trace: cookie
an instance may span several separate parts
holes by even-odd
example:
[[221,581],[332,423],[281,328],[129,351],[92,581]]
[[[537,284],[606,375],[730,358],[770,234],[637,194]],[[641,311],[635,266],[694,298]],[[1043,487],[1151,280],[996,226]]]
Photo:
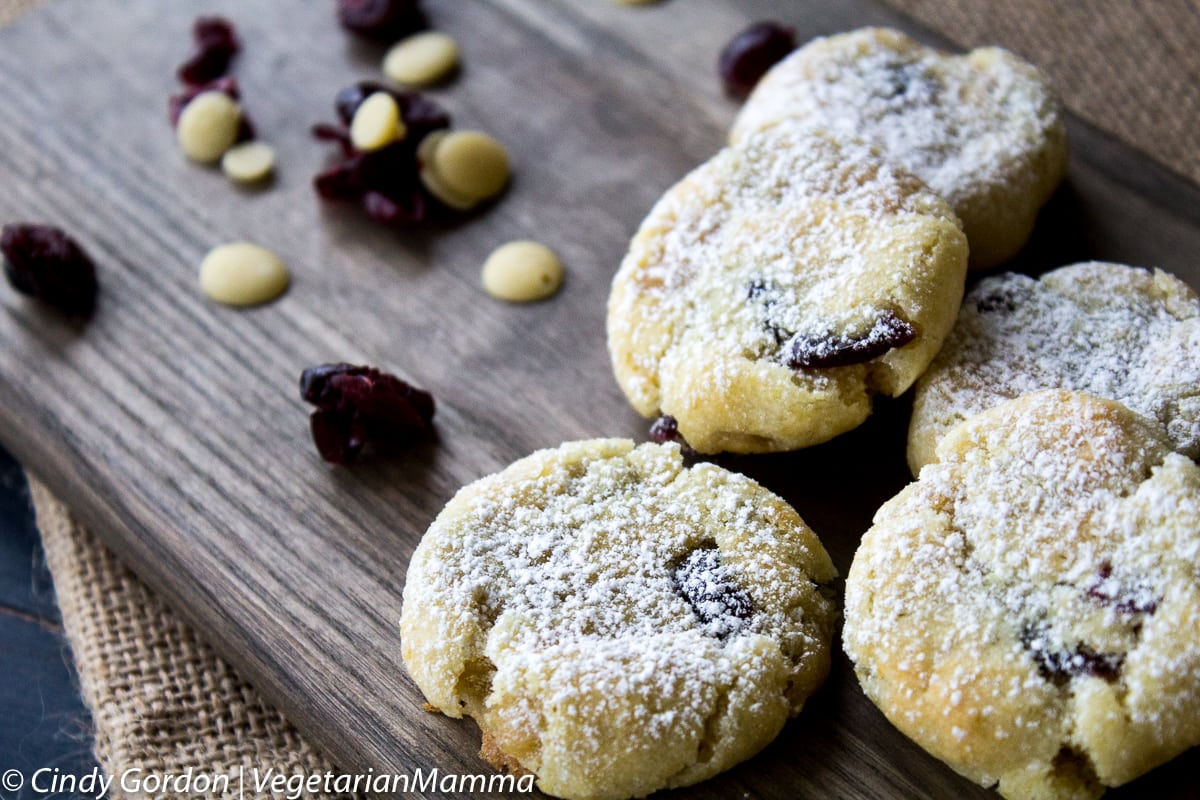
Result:
[[732,127],[731,140],[736,143],[752,133],[784,119],[803,119],[838,136],[860,136],[879,146],[889,160],[916,175],[948,200],[961,220],[970,244],[972,269],[983,269],[1005,262],[1019,251],[1031,233],[1038,212],[1067,172],[1067,139],[1063,113],[1044,77],[1034,66],[1000,48],[982,48],[957,57],[923,46],[895,30],[870,28],[812,41],[770,70],[749,98]]
[[825,441],[860,424],[870,413],[873,393],[900,394],[926,369],[952,324],[960,301],[966,266],[967,243],[950,208],[915,178],[886,164],[871,147],[788,124],[747,136],[739,146],[724,149],[665,193],[640,227],[613,282],[608,309],[608,344],[616,378],[631,403],[644,416],[674,416],[680,433],[697,452],[763,452],[795,449]]
[[701,781],[753,755],[774,737],[828,674],[835,606],[825,586],[836,573],[818,538],[786,503],[749,479],[707,463],[684,468],[679,447],[612,439],[576,442],[536,453],[461,490],[434,521],[415,552],[408,571],[401,624],[403,661],[430,704],[451,717],[473,716],[482,730],[485,756],[496,765],[535,773],[540,790],[563,798],[627,798]]
[[1095,262],[1059,268],[1037,280],[1017,273],[984,278],[967,294],[954,329],[927,374],[918,382],[908,442],[908,461],[914,473],[934,459],[937,440],[955,424],[1002,401],[1040,389],[1055,388],[1079,390],[1118,401],[1157,422],[1175,449],[1192,458],[1200,457],[1200,299],[1189,287],[1168,273]]
[[1159,428],[1118,403],[1077,392],[1047,390],[1004,403],[957,426],[939,443],[938,462],[879,510],[857,553],[847,579],[844,645],[865,692],[896,727],[960,773],[1011,798],[1095,798],[1200,742],[1200,467],[1170,448]]

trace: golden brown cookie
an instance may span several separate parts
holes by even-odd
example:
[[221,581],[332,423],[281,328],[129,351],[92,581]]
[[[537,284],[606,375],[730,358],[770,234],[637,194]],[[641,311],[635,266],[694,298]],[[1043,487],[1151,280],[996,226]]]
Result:
[[1117,403],[1076,392],[1048,390],[1007,402],[954,427],[938,445],[938,460],[878,512],[855,557],[847,582],[844,645],[865,692],[900,730],[962,774],[1011,798],[1095,798],[1108,786],[1121,785],[1200,742],[1200,467],[1171,450],[1159,427]]
[[1079,390],[1118,401],[1158,423],[1174,449],[1192,458],[1200,457],[1200,299],[1186,284],[1167,273],[1095,261],[1057,269],[1037,279],[1015,273],[984,278],[967,294],[956,325],[928,372],[918,381],[908,443],[908,460],[914,475],[935,457],[936,442],[954,425],[1005,400],[1048,387]]
[[870,146],[783,123],[746,137],[737,147],[726,148],[666,192],[643,222],[614,280],[608,308],[608,343],[616,378],[633,406],[645,416],[670,415],[687,442],[699,452],[758,452],[796,449],[821,442],[857,426],[869,415],[873,394],[900,395],[926,369],[951,326],[961,298],[967,255],[966,241],[950,208],[917,179],[886,164]]
[[1000,48],[981,48],[959,57],[931,49],[893,29],[869,28],[813,41],[769,70],[747,101],[732,130],[731,141],[737,143],[752,132],[788,119],[801,119],[838,137],[862,137],[879,146],[888,160],[921,178],[948,201],[962,221],[970,245],[972,269],[992,267],[1011,258],[1028,239],[1038,212],[1066,173],[1067,149],[1064,116],[1044,77],[1034,66]]
[[538,452],[461,490],[436,519],[417,548],[408,571],[401,628],[404,663],[430,703],[451,717],[471,716],[479,723],[491,763],[535,773],[540,790],[565,798],[627,798],[701,781],[751,756],[772,740],[827,675],[835,606],[824,586],[836,576],[830,560],[816,536],[786,503],[749,479],[707,463],[684,468],[679,447],[612,439],[575,442]]

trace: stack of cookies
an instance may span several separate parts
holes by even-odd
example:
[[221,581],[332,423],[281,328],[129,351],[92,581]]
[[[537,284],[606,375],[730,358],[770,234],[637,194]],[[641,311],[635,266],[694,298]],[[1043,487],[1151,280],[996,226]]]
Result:
[[644,415],[668,415],[691,447],[702,453],[784,451],[820,443],[857,426],[869,415],[873,394],[900,395],[926,370],[954,324],[968,268],[990,267],[1021,249],[1040,209],[1065,174],[1067,157],[1064,117],[1037,69],[1003,50],[987,48],[961,56],[944,55],[891,30],[868,29],[814,41],[773,67],[750,96],[732,128],[731,145],[666,192],[641,226],[614,281],[608,309],[608,340],[615,375],[630,402]]
[[[968,272],[996,266],[1018,252],[1067,167],[1063,114],[1036,68],[993,47],[951,57],[891,30],[869,29],[810,42],[768,72],[736,120],[728,146],[667,191],[642,224],[614,280],[608,308],[608,344],[616,378],[632,405],[700,453],[785,451],[824,442],[861,424],[878,392],[895,397],[917,384],[908,458],[917,480],[879,510],[847,577],[844,643],[865,692],[900,730],[959,772],[1012,798],[1092,798],[1200,742],[1200,467],[1200,298],[1171,275],[1098,262],[1066,267],[1038,279],[1012,274],[984,278],[963,298]],[[684,465],[679,445],[597,439],[542,451],[461,490],[431,526],[414,555],[404,592],[403,655],[410,673],[437,711],[476,719],[491,763],[536,777],[541,790],[566,798],[627,798],[697,782],[751,756],[769,742],[827,676],[835,622],[834,569],[817,536],[786,503],[748,479],[710,464]]]

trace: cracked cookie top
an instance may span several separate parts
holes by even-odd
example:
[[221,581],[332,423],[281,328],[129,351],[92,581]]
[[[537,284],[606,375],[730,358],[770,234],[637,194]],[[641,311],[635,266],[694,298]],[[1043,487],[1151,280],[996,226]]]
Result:
[[1192,458],[1200,457],[1200,298],[1184,283],[1168,273],[1092,261],[1057,269],[1035,279],[1018,273],[983,278],[968,294],[943,348],[917,386],[908,443],[908,460],[914,474],[935,458],[936,443],[953,425],[1006,400],[1041,389],[1056,388],[1083,391],[1118,401],[1159,424],[1174,449]]
[[1004,403],[953,428],[938,446],[939,461],[879,510],[856,555],[847,581],[844,644],[866,693],[898,728],[959,772],[1012,798],[1097,797],[1105,788],[1126,782],[1200,742],[1200,467],[1172,451],[1158,427],[1119,404],[1077,392],[1047,390]]
[[608,340],[615,376],[632,404],[645,416],[670,415],[688,444],[700,452],[756,452],[793,449],[819,443],[860,424],[870,412],[873,393],[901,394],[930,363],[957,313],[966,269],[966,243],[951,209],[913,176],[887,165],[871,147],[859,141],[841,141],[797,125],[782,124],[746,137],[738,147],[726,148],[666,192],[640,227],[613,282],[608,309]]
[[1065,174],[1067,161],[1066,133],[1063,114],[1045,79],[1034,66],[1000,48],[982,48],[958,57],[929,48],[893,29],[869,28],[815,40],[777,64],[756,87],[734,124],[730,141],[738,142],[753,132],[787,119],[800,119],[840,136],[862,137],[879,146],[888,160],[918,176],[949,202],[962,221],[970,244],[972,268],[984,268],[1004,262],[1018,251],[1031,232],[1037,213]]
[[835,606],[826,588],[836,573],[818,538],[786,503],[749,479],[707,463],[684,468],[679,447],[612,439],[570,443],[536,453],[461,490],[425,533],[408,570],[401,624],[404,664],[431,704],[450,716],[477,719],[491,760],[534,772],[543,791],[566,798],[625,798],[700,781],[754,754],[769,742],[828,672]]

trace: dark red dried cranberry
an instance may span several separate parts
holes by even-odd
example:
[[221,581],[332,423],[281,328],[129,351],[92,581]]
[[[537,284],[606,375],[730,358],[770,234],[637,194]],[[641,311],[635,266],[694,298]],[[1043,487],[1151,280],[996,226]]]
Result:
[[93,311],[97,290],[95,268],[91,259],[75,241],[61,230],[47,225],[27,224],[6,225],[0,233],[0,250],[5,258],[4,271],[10,285],[19,292],[33,297],[72,315],[87,316]]
[[188,86],[179,94],[170,96],[168,100],[168,115],[172,126],[176,126],[180,115],[187,104],[200,94],[207,91],[222,91],[235,101],[240,100],[240,88],[236,80],[231,77],[222,77],[212,81],[198,85]]
[[439,105],[418,92],[400,92],[375,82],[358,82],[339,91],[335,98],[335,111],[343,124],[349,126],[357,109],[366,98],[378,92],[388,93],[396,101],[406,128],[405,141],[411,142],[413,147],[429,132],[450,127],[451,121],[449,114]]
[[371,219],[387,224],[410,225],[422,222],[432,215],[425,191],[414,187],[406,197],[397,198],[375,191],[368,191],[362,197],[361,203],[364,210]]
[[1160,599],[1149,586],[1143,584],[1129,585],[1112,577],[1113,568],[1110,562],[1104,562],[1100,567],[1098,577],[1085,591],[1087,596],[1103,605],[1110,605],[1119,612],[1127,614],[1146,614],[1151,615],[1156,612]]
[[314,177],[314,186],[320,198],[331,201],[346,200],[359,201],[368,190],[361,172],[362,155],[357,155],[331,166]]
[[[240,99],[240,89],[235,78],[230,77],[222,77],[208,83],[200,85],[188,86],[179,95],[173,95],[168,98],[168,117],[173,127],[177,126],[179,118],[184,108],[201,93],[208,91],[219,91],[223,92],[236,101]],[[250,141],[256,138],[255,128],[249,116],[243,106],[240,118],[236,142]]]
[[777,345],[781,345],[793,335],[771,319],[779,298],[778,289],[759,278],[750,282],[747,287],[747,298],[761,306],[762,326],[772,337]]
[[[440,106],[416,92],[397,92],[379,84],[362,82],[343,89],[335,98],[335,109],[344,126],[321,124],[313,126],[312,133],[318,139],[336,142],[342,150],[341,160],[314,177],[314,188],[323,199],[357,202],[372,219],[397,226],[411,226],[453,212],[428,193],[420,179],[417,148],[421,140],[432,131],[450,127],[450,117]],[[368,96],[378,91],[387,92],[397,101],[406,130],[405,138],[379,150],[363,153],[353,148],[347,128],[359,104]]]
[[368,446],[378,450],[386,450],[406,443],[430,431],[435,408],[432,396],[391,375],[370,367],[339,363],[321,365],[304,370],[300,379],[301,398],[317,407],[310,419],[312,436],[320,454],[326,461],[341,464],[353,464]]
[[1047,638],[1047,630],[1044,625],[1025,625],[1020,634],[1020,642],[1033,658],[1042,678],[1062,687],[1073,677],[1083,675],[1099,677],[1107,681],[1116,680],[1120,675],[1125,659],[1125,655],[1101,652],[1080,641],[1072,647],[1063,646],[1055,647]]
[[680,435],[678,431],[677,421],[674,417],[667,415],[661,415],[651,424],[648,435],[651,441],[659,443],[666,443],[680,440]]
[[692,460],[698,457],[697,453],[687,442],[678,430],[677,420],[669,415],[662,415],[655,419],[648,430],[648,436],[651,441],[658,443],[674,442],[680,445],[685,461]]
[[349,126],[358,107],[369,96],[377,92],[384,92],[395,95],[389,88],[375,82],[360,82],[344,88],[337,93],[334,104],[339,118],[343,124]]
[[228,69],[233,58],[241,49],[233,24],[221,17],[197,17],[193,26],[194,52],[185,63],[180,66],[177,73],[180,80],[188,84],[202,84],[210,82],[224,75]]
[[982,313],[1004,312],[1010,313],[1016,310],[1016,303],[1011,294],[1002,288],[997,288],[976,297],[974,301],[976,310]]
[[758,278],[750,282],[747,287],[747,297],[753,300],[768,294],[768,287],[765,280]]
[[718,62],[718,72],[728,93],[740,97],[748,94],[768,70],[794,50],[796,46],[794,31],[775,22],[765,21],[756,23],[735,36],[721,52]]
[[722,639],[738,631],[754,612],[752,601],[746,591],[736,584],[730,570],[722,564],[718,548],[714,546],[692,551],[674,571],[673,578],[676,589],[687,601],[700,621]]
[[359,35],[382,41],[394,41],[427,27],[428,22],[417,0],[338,0],[337,7],[338,18],[342,26]]
[[788,366],[794,369],[827,368],[863,363],[882,355],[893,349],[904,346],[916,338],[917,332],[913,325],[889,311],[883,313],[875,322],[870,330],[861,336],[847,337],[838,335],[818,336],[799,336],[793,339],[791,349],[786,362]]

